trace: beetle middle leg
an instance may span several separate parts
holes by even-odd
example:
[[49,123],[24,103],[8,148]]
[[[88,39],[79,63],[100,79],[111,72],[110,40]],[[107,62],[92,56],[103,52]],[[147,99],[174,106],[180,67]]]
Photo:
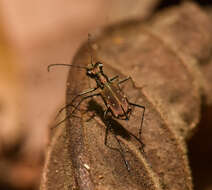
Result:
[[110,123],[107,119],[108,114],[109,112],[109,108],[107,108],[107,109],[104,113],[104,118],[106,122],[106,126],[105,137],[104,142],[105,146],[106,146],[111,149],[119,152],[123,160],[128,171],[130,171],[130,168],[128,163],[125,158],[124,154],[120,141],[117,137],[113,132],[111,132],[114,137],[116,140],[119,146],[119,150],[118,148],[111,147],[110,144],[109,146],[107,142],[108,132],[111,131],[111,127]]

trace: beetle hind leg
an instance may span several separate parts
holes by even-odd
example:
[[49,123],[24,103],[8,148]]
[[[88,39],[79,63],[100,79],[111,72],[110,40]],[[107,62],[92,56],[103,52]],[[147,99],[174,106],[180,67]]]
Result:
[[141,121],[138,134],[138,138],[136,137],[135,137],[139,142],[141,146],[140,148],[139,148],[141,152],[144,152],[144,149],[145,145],[142,141],[142,137],[141,139],[142,134],[142,130],[144,118],[145,112],[145,106],[144,106],[137,104],[129,102],[130,105],[136,107],[137,107],[143,110],[142,112]]
[[[108,113],[109,113],[109,109],[107,109],[104,113],[104,118],[106,122],[106,126],[105,137],[104,141],[105,147],[106,145],[109,149],[119,152],[121,156],[128,171],[128,172],[130,171],[130,167],[129,164],[125,158],[123,149],[122,148],[120,141],[115,134],[111,131],[111,127],[110,123],[107,119]],[[118,144],[119,148],[115,148],[111,146],[107,143],[108,135],[108,133],[110,130],[113,136],[116,140]]]

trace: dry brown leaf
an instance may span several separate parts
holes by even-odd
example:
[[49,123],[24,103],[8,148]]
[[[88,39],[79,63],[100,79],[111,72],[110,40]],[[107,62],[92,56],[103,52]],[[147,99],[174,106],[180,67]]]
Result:
[[[96,58],[105,64],[105,72],[110,77],[118,74],[121,78],[129,75],[133,78],[135,85],[126,84],[123,89],[131,100],[146,107],[142,136],[142,140],[145,145],[145,153],[139,152],[138,143],[128,132],[137,135],[141,114],[138,110],[134,110],[133,115],[129,122],[117,120],[113,122],[115,128],[114,132],[118,137],[123,147],[125,157],[131,168],[130,173],[127,170],[119,153],[104,146],[104,138],[105,126],[103,116],[104,105],[100,99],[95,98],[90,102],[84,102],[81,108],[88,111],[79,111],[81,118],[71,117],[63,127],[59,128],[53,136],[45,164],[41,189],[178,189],[185,190],[192,189],[191,172],[189,167],[185,142],[191,135],[197,124],[200,116],[201,94],[205,79],[199,70],[198,61],[208,56],[207,50],[211,48],[212,40],[210,35],[211,23],[207,15],[194,4],[186,3],[161,14],[147,24],[137,22],[109,28],[95,42],[98,48]],[[89,82],[84,71],[79,71],[75,69],[71,69],[69,74],[67,92],[67,103],[69,103],[75,94],[81,92],[89,87]],[[74,60],[73,64],[86,66],[90,61],[90,54],[85,44],[79,51]],[[115,138],[110,133],[109,140],[111,145],[117,146]],[[97,113],[93,119],[87,120],[92,113]],[[71,113],[69,108],[66,113]]]

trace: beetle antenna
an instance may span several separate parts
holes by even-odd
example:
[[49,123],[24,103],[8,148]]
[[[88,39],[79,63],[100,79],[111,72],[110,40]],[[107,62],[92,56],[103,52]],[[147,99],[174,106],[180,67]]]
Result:
[[69,64],[52,64],[48,65],[47,69],[49,73],[51,67],[58,66],[65,66],[74,67],[82,69],[88,69],[86,67],[80,66]]
[[93,58],[91,54],[91,64],[93,67]]
[[88,45],[91,57],[91,64],[93,67],[93,59],[92,52],[91,39],[91,35],[92,34],[88,33]]

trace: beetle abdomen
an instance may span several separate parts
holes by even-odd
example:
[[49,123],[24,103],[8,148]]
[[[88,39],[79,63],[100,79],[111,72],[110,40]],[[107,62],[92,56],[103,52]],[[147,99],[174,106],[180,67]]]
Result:
[[125,116],[128,111],[129,104],[128,104],[127,100],[123,94],[123,92],[122,92],[117,84],[106,84],[104,88],[101,93],[104,100],[107,106],[107,107],[111,109],[113,115],[117,118],[121,116]]

